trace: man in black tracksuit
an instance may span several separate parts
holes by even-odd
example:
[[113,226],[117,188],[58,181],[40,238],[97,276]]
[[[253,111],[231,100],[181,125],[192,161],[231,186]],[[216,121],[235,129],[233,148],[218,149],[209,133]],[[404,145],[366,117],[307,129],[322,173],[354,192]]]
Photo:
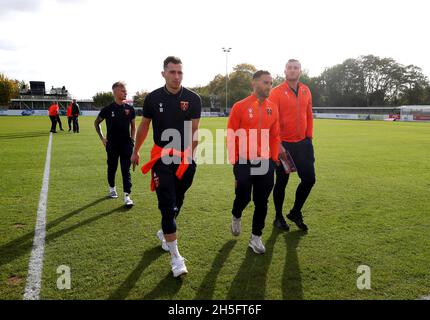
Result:
[[162,229],[157,232],[157,236],[161,242],[163,250],[170,252],[173,276],[178,277],[188,272],[184,262],[184,258],[180,255],[177,244],[176,219],[183,203],[185,194],[192,184],[196,169],[196,165],[192,158],[198,142],[196,138],[201,112],[201,99],[198,94],[181,86],[183,76],[181,59],[171,56],[165,59],[162,74],[165,80],[165,86],[153,91],[145,98],[143,110],[143,118],[138,130],[136,144],[132,158],[133,165],[139,164],[139,150],[147,135],[152,120],[154,145],[151,151],[151,160],[142,167],[142,172],[147,173],[151,169],[152,177],[151,189],[157,192],[158,204],[162,216],[161,223]]
[[78,118],[80,114],[80,110],[79,106],[76,101],[76,99],[73,99],[72,109],[73,125],[73,132],[75,133],[79,133],[79,127]]
[[[115,101],[101,110],[95,122],[95,128],[100,138],[106,149],[108,170],[107,169],[109,188],[109,197],[114,198],[118,198],[115,185],[115,176],[118,165],[118,158],[120,162],[123,182],[124,200],[126,207],[133,207],[133,202],[130,198],[131,188],[132,187],[130,170],[131,162],[131,157],[133,150],[135,138],[135,111],[133,107],[123,102],[126,98],[127,94],[126,88],[124,82],[116,82],[112,87]],[[100,123],[106,119],[107,137],[105,138],[102,133]]]

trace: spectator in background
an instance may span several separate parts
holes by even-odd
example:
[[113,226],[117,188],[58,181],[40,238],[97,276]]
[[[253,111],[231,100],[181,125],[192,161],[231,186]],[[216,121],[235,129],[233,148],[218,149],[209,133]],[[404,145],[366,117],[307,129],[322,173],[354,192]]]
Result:
[[49,107],[48,112],[49,117],[51,121],[51,128],[50,132],[55,133],[57,133],[56,128],[58,116],[59,110],[59,106],[54,101],[53,104]]
[[73,125],[73,132],[75,133],[79,133],[79,127],[78,118],[80,114],[80,109],[78,104],[76,101],[76,99],[73,99],[72,107]]
[[72,112],[72,103],[70,103],[67,108],[66,112],[66,116],[68,120],[68,129],[69,127],[68,132],[72,131],[71,130],[71,127],[73,119]]
[[58,108],[58,112],[56,118],[57,121],[60,129],[61,131],[65,131],[63,129],[61,120],[59,111],[59,107],[57,102],[54,103],[56,104]]

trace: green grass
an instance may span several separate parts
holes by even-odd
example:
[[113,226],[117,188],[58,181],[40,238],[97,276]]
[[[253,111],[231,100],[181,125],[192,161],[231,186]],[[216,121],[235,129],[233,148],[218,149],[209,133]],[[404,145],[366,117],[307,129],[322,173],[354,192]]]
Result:
[[[58,133],[54,136],[47,213],[47,230],[41,299],[362,299],[414,299],[430,293],[430,198],[430,124],[324,120],[315,120],[315,143],[317,182],[304,209],[305,219],[311,230],[304,236],[294,225],[289,233],[278,233],[272,226],[274,211],[271,198],[264,236],[267,253],[257,257],[247,246],[253,210],[251,203],[244,213],[242,236],[234,239],[229,230],[234,188],[232,169],[230,165],[200,165],[178,222],[180,252],[188,259],[189,275],[181,280],[172,279],[168,255],[162,251],[155,236],[161,222],[155,194],[149,191],[149,178],[137,171],[132,174],[135,207],[128,212],[122,208],[122,199],[107,201],[106,154],[92,126],[94,118],[81,117],[81,134]],[[48,140],[49,122],[48,117],[1,117],[0,123],[0,299],[22,299],[31,247]],[[370,266],[372,273],[372,289],[361,291],[356,288],[357,267],[362,264]],[[70,266],[72,275],[72,290],[57,290],[57,268],[60,264]],[[226,127],[226,118],[202,119],[201,127],[213,130]],[[291,205],[298,179],[293,175],[287,188],[286,212]],[[147,141],[140,153],[146,161],[152,141]],[[117,184],[121,192],[120,175],[118,171]]]

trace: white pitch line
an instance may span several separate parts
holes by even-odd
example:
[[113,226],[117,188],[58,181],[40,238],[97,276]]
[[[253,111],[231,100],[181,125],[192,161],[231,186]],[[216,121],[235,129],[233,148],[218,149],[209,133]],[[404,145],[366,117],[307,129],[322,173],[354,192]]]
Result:
[[37,213],[37,219],[35,228],[35,232],[29,265],[26,287],[23,299],[26,300],[39,300],[41,285],[41,281],[43,265],[44,252],[46,228],[46,213],[48,194],[51,156],[52,138],[52,133],[50,133],[49,141],[47,151],[44,172]]

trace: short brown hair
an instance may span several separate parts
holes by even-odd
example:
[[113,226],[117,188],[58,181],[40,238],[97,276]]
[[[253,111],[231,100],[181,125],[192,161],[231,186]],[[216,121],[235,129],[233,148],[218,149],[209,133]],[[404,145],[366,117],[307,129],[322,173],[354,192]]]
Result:
[[261,76],[265,75],[269,75],[269,76],[271,75],[270,72],[269,72],[265,70],[259,70],[253,74],[253,80],[257,80],[257,79],[261,78]]
[[118,87],[122,87],[124,88],[126,87],[126,83],[122,81],[119,81],[115,82],[112,86],[112,90],[113,90]]
[[169,63],[178,64],[182,64],[182,62],[180,58],[173,56],[169,56],[164,60],[163,64],[163,68],[166,69],[166,67],[167,67]]
[[289,63],[298,63],[301,67],[301,64],[299,60],[295,59],[290,59],[287,61],[287,65]]

